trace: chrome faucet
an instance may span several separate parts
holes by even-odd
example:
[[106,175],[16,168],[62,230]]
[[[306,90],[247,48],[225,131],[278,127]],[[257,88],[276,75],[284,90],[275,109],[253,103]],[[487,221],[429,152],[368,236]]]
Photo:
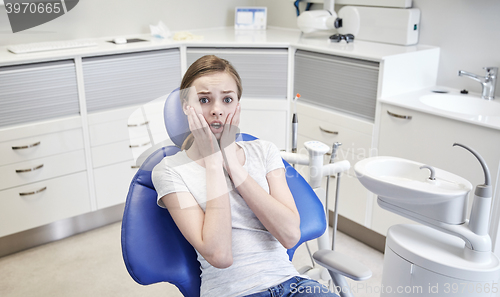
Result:
[[481,83],[482,87],[482,98],[488,100],[493,100],[495,93],[496,80],[498,73],[498,67],[483,67],[487,71],[486,76],[479,76],[475,74],[468,72],[459,70],[458,76],[466,76]]

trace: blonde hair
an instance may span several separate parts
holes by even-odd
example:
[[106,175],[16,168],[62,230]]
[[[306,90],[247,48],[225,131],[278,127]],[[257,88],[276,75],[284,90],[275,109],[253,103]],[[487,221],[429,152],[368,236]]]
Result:
[[[197,79],[203,76],[219,72],[225,72],[232,76],[236,83],[237,87],[237,93],[238,101],[240,100],[242,93],[242,85],[240,76],[236,70],[229,61],[218,57],[214,55],[205,55],[194,62],[187,70],[181,82],[180,90],[180,95],[181,103],[186,103],[188,99],[187,92],[188,94],[188,89],[193,83]],[[194,137],[191,132],[184,141],[181,147],[181,150],[185,150],[190,148],[194,141]]]

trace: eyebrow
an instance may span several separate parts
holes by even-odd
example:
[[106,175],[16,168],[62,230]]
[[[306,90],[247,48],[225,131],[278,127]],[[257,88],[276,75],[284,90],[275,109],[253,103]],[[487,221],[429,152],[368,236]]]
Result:
[[[225,90],[221,92],[225,94],[232,93],[236,93],[235,91],[229,90]],[[197,94],[211,94],[211,92],[209,91],[201,91],[197,92]]]

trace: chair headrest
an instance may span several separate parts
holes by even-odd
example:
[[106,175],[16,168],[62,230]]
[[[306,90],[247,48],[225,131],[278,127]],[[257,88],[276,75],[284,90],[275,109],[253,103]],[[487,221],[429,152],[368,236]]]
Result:
[[179,87],[170,93],[165,102],[164,109],[164,120],[166,129],[169,136],[172,141],[176,146],[181,147],[184,141],[190,133],[189,124],[187,118],[182,109],[182,106],[180,98],[180,92]]

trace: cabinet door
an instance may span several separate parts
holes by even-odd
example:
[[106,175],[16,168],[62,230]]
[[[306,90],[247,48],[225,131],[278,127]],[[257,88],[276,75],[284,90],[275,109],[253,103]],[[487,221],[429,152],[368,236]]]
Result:
[[295,93],[301,93],[300,100],[324,107],[336,110],[363,118],[373,122],[375,117],[375,109],[377,94],[379,63],[375,62],[317,53],[301,50],[297,50],[295,57],[294,83],[295,89]]
[[0,237],[43,225],[59,220],[79,215],[90,211],[90,205],[87,175],[85,171],[80,173],[69,174],[56,178],[4,190],[0,192]]
[[87,110],[92,112],[144,103],[148,102],[168,94],[180,85],[181,74],[180,67],[180,54],[178,49],[162,50],[86,58],[82,59]]
[[75,66],[73,60],[65,60],[63,61],[47,62],[22,65],[0,67],[0,127],[8,126],[51,119],[66,116],[79,115],[79,104]]
[[188,66],[201,57],[208,54],[216,55],[221,58],[227,59],[235,68],[238,72],[241,78],[243,87],[243,98],[287,99],[288,57],[288,50],[284,48],[271,49],[253,48],[187,48],[187,62]]
[[[490,170],[492,182],[497,181],[500,158],[500,131],[436,116],[386,104],[382,104],[380,120],[379,143],[379,156],[395,156],[427,164],[450,172],[469,180],[473,186],[484,183],[484,175],[480,165],[471,153],[459,147],[453,147],[453,143],[460,143],[473,148],[483,156]],[[378,205],[374,208],[372,225],[374,230],[385,235],[389,227],[394,224],[412,222],[397,215],[381,209]],[[409,120],[396,117],[389,115],[388,111],[393,114],[411,116]],[[473,190],[469,197],[469,206],[471,206],[473,197]]]

